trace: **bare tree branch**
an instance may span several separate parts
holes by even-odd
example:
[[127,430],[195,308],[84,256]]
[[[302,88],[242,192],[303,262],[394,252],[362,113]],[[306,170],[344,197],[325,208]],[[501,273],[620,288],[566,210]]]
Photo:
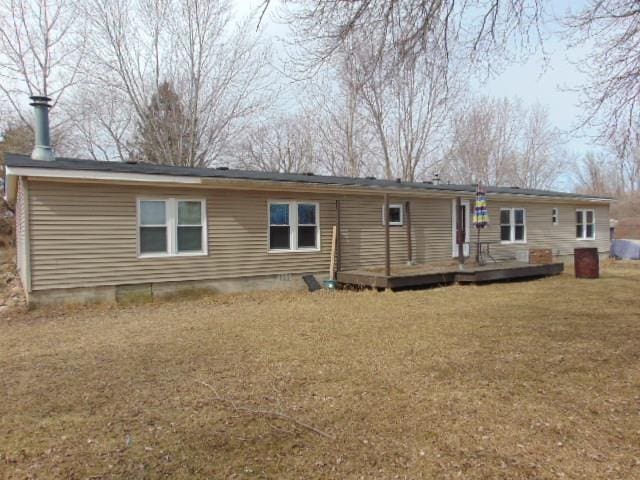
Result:
[[213,392],[214,399],[220,403],[236,412],[242,413],[254,416],[283,420],[291,423],[295,425],[329,439],[335,440],[334,436],[315,427],[305,422],[303,422],[287,414],[281,412],[259,409],[254,409],[239,405],[235,402],[233,400],[222,397],[213,386],[203,381],[197,382],[203,385]]

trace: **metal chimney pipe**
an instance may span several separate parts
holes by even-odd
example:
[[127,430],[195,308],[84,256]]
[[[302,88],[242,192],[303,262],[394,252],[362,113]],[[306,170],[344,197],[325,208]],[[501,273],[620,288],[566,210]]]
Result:
[[439,185],[441,180],[440,177],[439,173],[436,173],[433,175],[432,182],[435,185]]
[[30,157],[35,160],[50,161],[55,160],[55,156],[51,142],[50,137],[49,118],[50,98],[45,96],[31,96],[32,103],[29,104],[34,107],[35,119],[35,146]]

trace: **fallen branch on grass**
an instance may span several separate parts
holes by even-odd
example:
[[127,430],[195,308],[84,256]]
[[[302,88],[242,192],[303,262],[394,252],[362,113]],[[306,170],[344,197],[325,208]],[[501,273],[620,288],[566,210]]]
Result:
[[210,389],[213,393],[216,401],[230,408],[234,411],[267,418],[281,419],[289,422],[329,439],[335,440],[335,437],[330,434],[304,422],[298,420],[286,414],[280,412],[258,409],[253,409],[246,407],[237,405],[233,400],[220,396],[216,389],[211,385],[203,381],[197,382]]

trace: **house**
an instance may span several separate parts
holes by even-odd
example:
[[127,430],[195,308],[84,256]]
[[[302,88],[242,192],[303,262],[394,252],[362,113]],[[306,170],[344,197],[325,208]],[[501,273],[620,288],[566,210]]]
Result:
[[[225,291],[301,286],[300,277],[305,274],[328,275],[333,227],[338,226],[338,269],[349,270],[384,265],[387,250],[391,264],[422,264],[455,259],[459,254],[458,238],[465,256],[473,256],[475,237],[470,220],[476,186],[422,183],[300,174],[269,173],[218,168],[194,168],[62,158],[51,159],[47,149],[32,156],[7,155],[5,199],[16,207],[18,270],[30,302],[110,300],[133,291],[162,296],[182,288],[200,288]],[[496,187],[487,189],[490,225],[482,231],[482,240],[492,242],[491,255],[497,259],[525,259],[531,248],[549,248],[561,261],[570,261],[574,247],[595,247],[602,256],[609,252],[609,199],[561,192]],[[39,137],[36,148],[49,145]],[[383,215],[386,201],[388,216]]]

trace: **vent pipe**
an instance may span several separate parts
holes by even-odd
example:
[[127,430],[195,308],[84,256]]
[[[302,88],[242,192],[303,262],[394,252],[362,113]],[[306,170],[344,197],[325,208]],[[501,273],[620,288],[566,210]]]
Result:
[[35,160],[51,161],[55,160],[55,157],[50,138],[49,120],[50,98],[45,96],[31,96],[32,103],[29,104],[34,107],[35,119],[35,146],[30,157]]

